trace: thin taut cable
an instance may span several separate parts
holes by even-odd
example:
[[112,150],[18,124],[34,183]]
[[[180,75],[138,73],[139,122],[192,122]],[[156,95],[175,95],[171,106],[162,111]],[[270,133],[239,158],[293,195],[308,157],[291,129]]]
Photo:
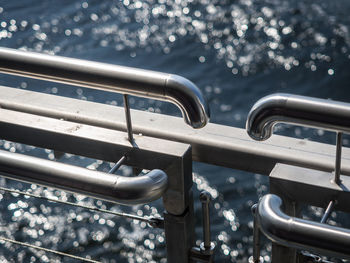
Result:
[[82,257],[77,256],[70,254],[54,250],[38,246],[37,246],[23,242],[3,237],[4,236],[0,236],[0,240],[23,246],[40,250],[51,253],[61,256],[68,257],[78,260],[84,261],[85,262],[100,263],[102,262],[98,261]]
[[[0,187],[0,190],[7,192],[28,196],[41,199],[48,201],[64,204],[82,208],[94,211],[110,214],[117,216],[133,219],[145,222],[149,224],[153,227],[158,227],[162,228],[160,223],[163,221],[163,218],[158,218],[152,217],[148,218],[121,212],[117,212],[99,208],[92,206],[78,204],[66,201],[58,200],[26,192],[18,191],[20,190],[9,189],[4,187]],[[159,226],[157,225],[160,224]]]

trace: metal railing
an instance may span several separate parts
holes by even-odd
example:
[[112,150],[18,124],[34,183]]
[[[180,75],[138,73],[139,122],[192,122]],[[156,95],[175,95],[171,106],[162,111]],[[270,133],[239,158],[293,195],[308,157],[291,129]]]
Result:
[[265,140],[271,137],[273,132],[273,128],[276,123],[289,123],[335,131],[350,132],[350,104],[336,101],[289,94],[277,93],[265,97],[256,102],[249,113],[247,118],[246,127],[248,134],[255,140]]
[[285,123],[289,123],[335,131],[337,131],[335,167],[334,171],[335,175],[334,179],[335,183],[340,184],[341,160],[342,138],[342,132],[350,133],[350,104],[341,102],[287,94],[274,94],[263,98],[254,105],[249,113],[246,124],[246,128],[249,135],[256,140],[265,140],[271,137],[274,125],[280,122]]
[[350,230],[345,228],[338,227],[303,219],[298,218],[287,215],[281,210],[283,203],[281,198],[272,194],[267,194],[259,202],[256,213],[259,228],[268,238],[275,242],[288,247],[294,247],[300,249],[323,254],[324,255],[331,255],[341,257],[350,258]]
[[[260,262],[259,245],[259,229],[272,241],[283,246],[313,251],[329,255],[333,255],[350,258],[350,230],[324,224],[327,220],[340,198],[340,194],[328,193],[332,187],[335,191],[348,193],[350,191],[340,178],[341,170],[342,132],[350,133],[350,104],[340,102],[286,94],[272,94],[261,99],[254,105],[248,115],[246,126],[247,132],[251,138],[261,141],[269,139],[273,132],[274,125],[278,123],[288,123],[324,129],[337,132],[334,178],[330,182],[330,186],[324,185],[316,185],[320,182],[313,182],[312,186],[317,186],[319,193],[311,190],[310,195],[320,196],[323,189],[327,188],[328,204],[320,223],[304,220],[286,215],[281,209],[282,199],[276,195],[267,195],[263,197],[258,206],[253,212],[256,222],[254,226],[254,262]],[[298,202],[292,198],[285,190],[295,183],[308,184],[307,180],[296,179],[294,175],[291,175],[282,170],[297,172],[294,168],[282,168],[276,167],[277,173],[286,173],[286,175],[276,175],[279,179],[278,183],[284,190],[280,191],[284,198],[288,200],[289,212],[298,215]],[[296,255],[295,251],[289,250],[290,253]],[[325,175],[323,180],[329,180]],[[290,258],[288,262],[296,261]],[[274,181],[270,179],[270,186]],[[281,260],[283,255],[275,261]],[[293,191],[297,191],[296,185]],[[284,250],[277,247],[277,250]]]
[[153,170],[144,175],[133,177],[125,177],[91,170],[70,165],[28,156],[24,155],[0,150],[0,173],[4,176],[9,178],[28,182],[83,194],[97,198],[106,200],[125,205],[145,204],[155,200],[161,197],[167,189],[168,182],[167,175],[161,170]]
[[[15,179],[80,193],[126,205],[141,204],[163,197],[166,210],[165,219],[149,221],[155,226],[164,228],[167,241],[168,259],[185,262],[189,259],[187,252],[193,247],[195,237],[190,235],[188,230],[192,231],[193,223],[193,213],[190,209],[193,205],[192,196],[190,190],[192,183],[189,179],[191,171],[187,169],[190,158],[186,157],[191,147],[179,145],[172,150],[166,156],[162,153],[157,155],[152,144],[146,146],[134,140],[128,95],[132,95],[167,101],[173,103],[179,107],[183,115],[184,121],[193,128],[203,128],[209,120],[209,108],[200,90],[190,81],[180,76],[77,59],[28,52],[4,48],[0,48],[0,72],[8,74],[40,79],[123,94],[126,123],[129,144],[125,143],[122,137],[120,150],[114,150],[112,156],[119,156],[111,161],[118,160],[108,174],[26,156],[0,151],[0,171],[3,176]],[[129,178],[113,175],[121,165],[126,163],[132,159],[138,168],[153,168],[150,172],[145,175]],[[168,234],[175,230],[180,238],[182,234],[187,240],[180,245]],[[204,252],[200,251],[192,257],[212,256],[212,249],[205,247]],[[142,152],[146,152],[154,160],[143,163],[137,159],[143,158]],[[78,124],[64,131],[73,134],[82,127]],[[169,175],[158,169],[154,169],[155,164],[170,169]],[[59,144],[63,152],[69,151],[70,145],[64,142]],[[29,135],[24,135],[23,143],[33,142]],[[6,241],[19,244],[18,241],[2,238]],[[22,133],[17,130],[12,134],[17,136]],[[79,146],[85,155],[86,148]],[[183,221],[183,227],[175,227]],[[184,250],[180,254],[175,249]],[[10,130],[8,125],[3,131]],[[44,142],[43,136],[38,139]],[[57,149],[51,144],[51,148]],[[97,135],[92,132],[91,136]],[[20,243],[25,246],[29,244]]]
[[[108,174],[12,153],[0,151],[0,172],[8,177],[55,187],[125,204],[145,203],[162,196],[165,210],[163,219],[139,219],[165,230],[168,262],[213,262],[213,254],[215,246],[210,236],[209,208],[210,196],[207,192],[201,195],[203,210],[203,242],[199,247],[195,246],[192,187],[192,160],[249,171],[270,174],[270,188],[272,193],[278,192],[278,185],[282,182],[284,190],[291,188],[293,196],[295,184],[302,185],[303,189],[313,188],[309,193],[323,193],[329,204],[322,221],[326,221],[333,207],[345,210],[343,205],[337,205],[348,196],[348,191],[340,186],[350,180],[340,181],[341,132],[349,132],[350,105],[342,103],[284,94],[273,95],[260,100],[253,108],[248,117],[247,132],[254,140],[250,139],[244,130],[215,124],[210,124],[194,133],[175,117],[166,117],[151,113],[132,111],[133,118],[132,122],[127,94],[174,102],[181,109],[185,122],[194,128],[204,127],[209,119],[209,109],[200,91],[190,82],[179,76],[74,59],[0,48],[0,72],[122,93],[124,97],[124,109],[117,107],[26,91],[0,87],[3,95],[0,99],[0,138],[32,145],[108,161],[116,163]],[[259,220],[255,222],[254,243],[254,260],[259,263],[259,228],[270,238],[285,245],[325,252],[333,251],[337,254],[348,255],[348,251],[341,248],[325,247],[319,250],[318,235],[326,241],[326,231],[333,231],[334,236],[343,235],[347,240],[348,230],[300,220],[290,212],[300,200],[288,202],[282,197],[287,209],[286,213],[282,212],[276,196],[263,199],[256,213]],[[254,142],[271,137],[273,125],[279,122],[293,123],[339,131],[337,142],[335,184],[312,179],[319,178],[319,171],[300,170],[312,176],[301,179],[282,174],[290,167],[280,167],[278,163],[289,164],[326,171],[327,178],[329,172],[334,170],[333,154],[318,154],[319,148],[328,153],[334,150],[331,146],[313,142],[307,142],[280,136],[273,136],[269,142]],[[135,177],[123,177],[112,174],[123,164],[151,170],[148,174]],[[306,201],[317,205],[321,203],[312,196],[303,196],[309,191],[302,191],[301,195]],[[350,165],[344,162],[341,172],[350,175]],[[120,118],[125,110],[128,135],[125,139],[125,118]],[[32,196],[28,193],[9,189],[1,189],[24,195]],[[275,246],[273,246],[273,262],[282,262],[277,260]],[[298,228],[301,223],[308,230],[304,233]],[[290,233],[298,237],[294,240],[288,239]],[[343,149],[346,156],[350,156],[349,149]],[[138,217],[121,213],[119,216]],[[132,133],[143,133],[134,138]],[[97,211],[93,206],[85,208]],[[300,173],[292,171],[298,177]],[[302,240],[308,238],[309,243]],[[280,252],[284,249],[277,247]]]
[[191,82],[181,76],[109,64],[71,58],[49,55],[6,48],[0,48],[0,72],[8,74],[62,83],[96,89],[144,97],[166,101],[176,104],[182,112],[185,122],[195,128],[200,128],[205,126],[209,120],[209,108],[205,99],[200,90]]

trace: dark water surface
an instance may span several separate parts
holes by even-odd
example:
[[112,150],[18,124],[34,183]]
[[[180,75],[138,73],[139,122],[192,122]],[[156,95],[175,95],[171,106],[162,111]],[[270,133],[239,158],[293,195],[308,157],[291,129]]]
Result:
[[[244,0],[238,1],[181,0],[115,1],[43,1],[25,0],[9,1],[1,0],[0,5],[0,46],[16,48],[179,74],[195,82],[209,100],[212,114],[211,122],[243,128],[248,111],[255,101],[265,95],[275,92],[293,93],[350,102],[350,72],[350,2],[345,0],[331,1]],[[123,219],[28,198],[21,198],[8,194],[0,194],[0,235],[59,250],[108,262],[166,262],[164,255],[164,236],[161,231],[150,229],[143,223]],[[266,177],[233,170],[194,163],[194,189],[196,201],[200,190],[207,189],[215,198],[212,216],[212,227],[218,245],[217,262],[247,262],[252,252],[252,219],[249,208],[268,190]],[[122,96],[109,93],[1,75],[0,84],[8,86],[116,105],[122,105]],[[141,215],[162,214],[161,201],[144,206],[126,208],[76,195],[2,179],[0,185],[30,190],[35,193],[85,204],[92,204],[117,211],[128,211]],[[26,249],[7,243],[0,243],[0,262],[71,262],[71,260],[31,249]],[[279,126],[279,132],[297,137],[334,143],[334,134],[318,130],[287,126]],[[175,115],[180,115],[179,111],[171,105],[151,100],[132,98],[131,103],[133,108]],[[0,146],[10,151],[28,154],[50,159],[54,158],[51,150],[45,150],[0,140]],[[106,172],[111,164],[66,154],[61,161]],[[194,208],[198,211],[197,236],[201,239],[200,216],[200,205],[197,201]],[[269,245],[264,250],[264,261],[269,262]],[[311,213],[319,216],[321,210],[310,207]],[[129,174],[131,169],[124,166],[120,173]],[[341,217],[343,223],[348,221],[346,217]],[[350,143],[346,137],[345,146]]]

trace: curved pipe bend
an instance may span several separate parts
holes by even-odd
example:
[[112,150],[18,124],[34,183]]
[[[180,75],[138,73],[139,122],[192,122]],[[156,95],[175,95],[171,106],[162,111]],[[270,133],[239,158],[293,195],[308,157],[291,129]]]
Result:
[[201,128],[205,126],[209,120],[210,115],[209,111],[209,107],[201,91],[190,81],[180,76],[152,71],[101,63],[78,59],[56,56],[5,48],[0,47],[0,72],[8,74],[51,81],[56,82],[113,92],[138,96],[167,101],[176,104],[182,112],[185,122],[194,128]]
[[282,202],[281,198],[276,195],[270,194],[266,194],[260,201],[258,205],[257,214],[258,223],[261,230],[269,239],[282,245],[311,251],[318,253],[322,253],[325,255],[338,256],[350,258],[350,230],[325,224],[320,223],[288,216],[281,211]]
[[303,96],[292,95],[290,94],[277,93],[262,98],[254,104],[248,115],[246,125],[246,130],[251,138],[261,141],[270,138],[273,132],[273,126],[277,123],[285,123],[298,124],[311,127],[334,131],[350,132],[350,104],[341,102],[334,101]]
[[13,179],[33,183],[83,194],[125,205],[131,205],[148,203],[161,197],[167,188],[168,184],[167,176],[163,171],[155,169],[144,175],[133,177],[124,177],[91,170],[83,168],[19,154],[0,150],[0,176],[4,176]]

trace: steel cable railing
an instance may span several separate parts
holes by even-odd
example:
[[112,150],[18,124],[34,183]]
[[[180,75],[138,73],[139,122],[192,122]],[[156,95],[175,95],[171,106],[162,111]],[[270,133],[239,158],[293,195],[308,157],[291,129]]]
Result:
[[[119,212],[103,209],[94,206],[90,206],[51,198],[27,192],[19,191],[20,190],[11,189],[4,187],[0,187],[1,191],[14,194],[31,197],[48,201],[76,207],[83,208],[88,210],[112,215],[140,221],[145,222],[150,226],[156,228],[164,228],[163,222],[163,218],[155,217],[145,217]],[[4,237],[5,236],[0,236],[0,240],[14,244],[26,247],[44,251],[50,253],[60,256],[67,257],[85,262],[100,263],[100,261],[93,260],[91,259],[78,256],[60,251],[55,250],[35,245]]]
[[84,262],[97,263],[102,263],[99,261],[93,260],[91,259],[78,256],[55,250],[42,247],[27,243],[19,241],[12,239],[7,238],[2,236],[0,236],[0,241],[8,242],[14,244],[22,246],[39,250],[55,254],[59,256],[68,257],[72,259],[77,260]]
[[20,191],[15,189],[11,189],[4,187],[0,187],[0,190],[6,192],[19,195],[32,197],[34,198],[41,199],[46,201],[58,203],[85,209],[92,211],[108,214],[110,214],[116,216],[140,221],[145,222],[150,226],[156,228],[163,228],[163,218],[159,217],[144,217],[136,215],[121,212],[113,211],[92,206],[85,205],[66,201],[61,200],[47,197],[31,193],[26,191],[27,192]]
[[[164,228],[164,219],[159,217],[149,217],[141,216],[120,212],[104,209],[93,206],[70,202],[43,196],[27,192],[20,191],[15,189],[11,189],[4,187],[0,187],[0,191],[31,197],[48,201],[81,208],[93,211],[112,215],[140,221],[145,222],[150,226],[154,228]],[[2,236],[0,236],[0,240],[14,244],[43,251],[57,255],[85,262],[99,263],[100,261],[93,260],[91,259],[78,256],[60,251],[55,250],[23,242]],[[0,158],[0,171],[8,171],[8,164],[4,169],[3,163],[5,162]],[[57,170],[52,173],[46,175],[49,178],[57,173]],[[23,175],[23,172],[28,172],[28,170],[23,170],[19,173]],[[12,176],[6,173],[5,177],[10,177]],[[20,175],[16,175],[16,179],[18,179]],[[55,166],[51,168],[55,171]],[[117,177],[116,175],[112,175],[110,176]],[[89,192],[90,197],[92,192]],[[108,198],[103,199],[110,199],[110,197],[106,197]],[[28,181],[27,177],[25,181]],[[87,169],[79,168],[85,170]],[[0,173],[2,176],[4,174]]]

